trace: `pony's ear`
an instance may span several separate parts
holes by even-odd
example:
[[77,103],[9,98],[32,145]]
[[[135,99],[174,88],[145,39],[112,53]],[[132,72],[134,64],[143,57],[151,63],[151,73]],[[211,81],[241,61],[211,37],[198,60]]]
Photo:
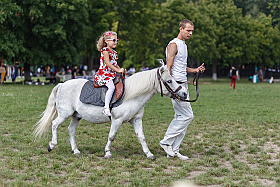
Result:
[[161,76],[165,71],[168,71],[167,66],[161,66],[159,70]]
[[165,65],[163,59],[155,59],[160,62],[161,66],[164,66]]

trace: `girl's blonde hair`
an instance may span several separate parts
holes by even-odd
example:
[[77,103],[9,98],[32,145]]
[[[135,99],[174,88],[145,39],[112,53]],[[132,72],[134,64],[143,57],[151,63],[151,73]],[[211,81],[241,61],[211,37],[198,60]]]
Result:
[[102,35],[101,35],[97,41],[97,47],[98,51],[101,51],[102,48],[107,46],[106,42],[105,41],[106,39],[110,39],[112,36],[113,35],[117,36],[117,33],[115,32],[109,31],[104,32]]

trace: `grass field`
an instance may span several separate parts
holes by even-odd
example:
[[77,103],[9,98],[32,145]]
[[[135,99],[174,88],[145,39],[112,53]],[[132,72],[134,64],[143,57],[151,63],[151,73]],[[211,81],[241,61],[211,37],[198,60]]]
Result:
[[[145,114],[143,118],[143,125],[147,143],[152,153],[158,158],[154,161],[148,160],[144,154],[131,125],[126,123],[121,126],[112,147],[113,159],[109,160],[103,158],[109,131],[110,124],[94,125],[82,120],[76,132],[76,140],[82,156],[78,157],[72,154],[68,141],[68,130],[69,120],[58,129],[58,146],[51,152],[47,152],[47,145],[51,138],[51,134],[35,143],[32,136],[32,127],[39,119],[40,113],[44,111],[48,97],[53,86],[48,85],[42,86],[15,84],[8,84],[0,85],[0,130],[1,134],[0,143],[0,186],[111,186],[172,186],[175,181],[182,180],[190,181],[198,186],[247,186],[280,186],[280,132],[279,128],[280,122],[280,83],[269,84],[265,83],[254,84],[245,79],[237,82],[236,90],[229,90],[229,79],[221,79],[215,82],[205,78],[200,78],[200,96],[197,102],[192,103],[195,118],[190,125],[180,148],[181,153],[190,157],[189,161],[182,161],[178,159],[168,159],[158,143],[162,139],[169,124],[173,118],[174,113],[170,99],[166,97],[161,98],[158,93],[145,107]],[[190,85],[191,99],[195,98],[195,87]]]

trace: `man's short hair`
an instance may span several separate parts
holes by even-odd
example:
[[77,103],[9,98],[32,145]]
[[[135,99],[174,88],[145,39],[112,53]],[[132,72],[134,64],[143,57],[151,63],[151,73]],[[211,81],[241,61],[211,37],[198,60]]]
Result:
[[193,26],[194,26],[193,22],[187,19],[183,19],[180,23],[179,25],[179,29],[181,27],[184,29],[185,28],[187,24],[189,24]]

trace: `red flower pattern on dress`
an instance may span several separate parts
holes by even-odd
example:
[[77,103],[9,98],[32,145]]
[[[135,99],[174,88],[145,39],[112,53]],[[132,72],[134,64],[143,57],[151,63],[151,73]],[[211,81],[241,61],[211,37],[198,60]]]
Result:
[[108,82],[116,77],[116,72],[108,67],[105,62],[104,60],[104,56],[102,52],[104,51],[108,51],[109,53],[109,59],[111,64],[115,66],[117,66],[117,62],[118,56],[117,52],[114,50],[111,51],[108,47],[105,47],[101,49],[100,65],[99,69],[94,76],[95,80],[99,86],[102,86],[108,83]]

